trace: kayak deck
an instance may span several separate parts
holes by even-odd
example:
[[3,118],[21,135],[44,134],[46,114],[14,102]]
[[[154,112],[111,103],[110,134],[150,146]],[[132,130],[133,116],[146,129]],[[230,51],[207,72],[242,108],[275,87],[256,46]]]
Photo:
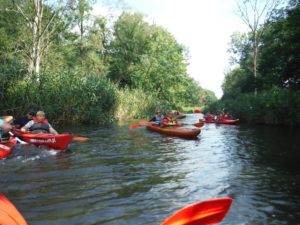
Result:
[[234,125],[238,123],[239,121],[239,119],[235,119],[235,120],[230,119],[214,120],[215,119],[209,120],[202,119],[199,121],[206,123],[210,123],[223,124]]
[[168,127],[164,128],[157,126],[155,126],[150,123],[146,126],[148,130],[149,130],[163,134],[167,135],[180,137],[185,138],[194,138],[198,136],[200,134],[201,130],[199,129],[187,129],[179,127]]

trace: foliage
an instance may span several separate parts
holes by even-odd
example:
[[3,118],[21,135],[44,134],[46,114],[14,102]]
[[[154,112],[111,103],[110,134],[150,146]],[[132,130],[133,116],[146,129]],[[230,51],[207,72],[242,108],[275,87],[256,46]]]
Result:
[[93,74],[84,74],[80,71],[65,71],[57,74],[43,74],[41,77],[41,82],[37,82],[34,78],[28,82],[22,81],[18,81],[9,87],[8,94],[6,97],[10,107],[14,107],[23,106],[22,110],[18,113],[24,112],[28,108],[33,108],[37,110],[44,110],[49,118],[57,123],[65,121],[69,123],[81,122],[90,123],[103,123],[112,120],[114,115],[114,111],[117,102],[116,89],[115,85],[106,79],[99,79],[97,75]]
[[150,117],[158,108],[163,112],[165,112],[171,109],[170,105],[167,104],[167,102],[157,101],[157,96],[154,94],[146,94],[143,90],[139,89],[135,89],[131,90],[127,88],[125,89],[118,90],[118,104],[116,112],[116,118],[119,120],[124,120],[142,118]]
[[256,123],[291,125],[300,125],[300,116],[299,112],[300,108],[300,91],[290,90],[286,88],[282,88],[274,87],[274,88],[260,92],[256,96],[251,93],[243,94],[238,95],[237,97],[216,102],[210,105],[207,111],[216,112],[222,112],[220,111],[228,112],[235,117],[240,119],[249,123]]
[[[278,10],[276,16],[275,15],[261,27],[264,31],[260,39],[258,65],[258,76],[254,78],[251,71],[251,61],[253,56],[249,47],[253,41],[248,35],[236,34],[232,36],[231,46],[229,51],[234,54],[233,56],[235,67],[225,74],[225,79],[222,86],[224,94],[221,100],[212,104],[207,108],[211,111],[229,111],[234,115],[246,121],[256,123],[279,124],[300,125],[299,119],[300,115],[298,107],[299,106],[300,74],[300,60],[299,56],[300,48],[300,6],[299,1],[291,1],[291,5],[284,9]],[[257,95],[253,94],[254,88],[258,91]]]
[[[186,50],[184,46],[180,45],[172,35],[162,27],[146,22],[142,14],[123,12],[111,25],[105,17],[93,17],[91,13],[93,0],[40,1],[40,9],[29,0],[21,1],[0,0],[0,83],[1,89],[0,98],[1,102],[0,109],[18,116],[22,114],[30,107],[45,110],[50,120],[61,123],[101,123],[116,119],[140,118],[153,113],[155,109],[168,110],[185,106],[204,105],[217,100],[213,93],[200,87],[198,83],[188,76]],[[12,112],[7,109],[17,109]]]

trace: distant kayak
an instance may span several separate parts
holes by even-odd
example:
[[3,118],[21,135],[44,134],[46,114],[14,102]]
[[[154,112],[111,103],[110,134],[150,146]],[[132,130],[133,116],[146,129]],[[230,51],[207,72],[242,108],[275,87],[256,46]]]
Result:
[[177,115],[175,115],[173,116],[177,119],[182,119],[186,118],[186,115],[182,113],[181,113]]
[[199,129],[188,129],[176,126],[177,127],[165,127],[163,128],[159,126],[155,126],[150,123],[146,124],[145,125],[148,130],[155,132],[156,132],[167,135],[180,137],[185,138],[194,138],[198,136],[200,134],[201,130]]
[[71,134],[61,134],[57,135],[49,134],[45,134],[39,133],[39,134],[16,131],[17,130],[13,131],[14,135],[18,137],[22,140],[36,146],[45,146],[51,149],[60,150],[65,150],[72,141],[73,139],[73,135]]
[[202,119],[199,121],[206,123],[210,123],[223,124],[234,125],[238,123],[239,121],[239,119],[234,119],[236,120],[230,119],[215,120],[213,119],[208,120],[204,119]]
[[200,114],[201,112],[201,110],[199,109],[194,109],[194,113],[196,114]]
[[6,158],[13,150],[16,144],[16,140],[12,138],[11,137],[8,141],[4,142],[0,142],[0,159]]

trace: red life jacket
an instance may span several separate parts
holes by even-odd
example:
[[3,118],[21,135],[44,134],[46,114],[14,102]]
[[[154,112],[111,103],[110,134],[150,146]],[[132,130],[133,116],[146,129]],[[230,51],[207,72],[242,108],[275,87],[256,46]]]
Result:
[[33,119],[34,124],[29,128],[29,131],[33,132],[35,131],[39,131],[44,132],[44,131],[48,133],[50,132],[50,128],[49,123],[47,119],[45,119],[42,121],[38,120],[35,116]]
[[177,121],[175,119],[168,117],[166,118],[162,121],[164,125],[165,123],[166,125],[169,124],[177,124]]

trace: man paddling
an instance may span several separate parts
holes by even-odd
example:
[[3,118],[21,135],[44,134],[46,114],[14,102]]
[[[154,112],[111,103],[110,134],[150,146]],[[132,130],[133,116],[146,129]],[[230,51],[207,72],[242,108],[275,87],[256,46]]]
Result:
[[157,110],[155,114],[149,121],[150,122],[154,122],[151,124],[155,125],[160,126],[161,123],[164,118],[160,110]]
[[19,119],[14,120],[14,124],[15,128],[19,128],[18,129],[24,126],[29,122],[34,119],[32,118],[35,116],[35,112],[33,110],[29,110],[26,115],[26,116],[18,118]]
[[36,117],[32,118],[34,119],[30,121],[23,127],[21,129],[22,132],[26,132],[29,131],[33,133],[50,133],[55,135],[59,134],[58,133],[51,125],[46,118],[45,114],[43,111],[39,111],[36,113]]

